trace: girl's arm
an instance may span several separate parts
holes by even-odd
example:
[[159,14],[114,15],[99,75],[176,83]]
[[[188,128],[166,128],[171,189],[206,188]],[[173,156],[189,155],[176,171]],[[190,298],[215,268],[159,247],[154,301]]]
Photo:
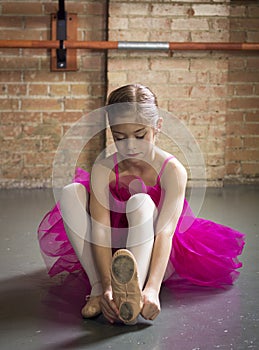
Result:
[[103,289],[103,297],[101,302],[103,314],[110,322],[114,322],[119,312],[112,298],[110,267],[112,258],[111,240],[110,216],[108,186],[110,173],[109,169],[99,164],[98,164],[93,167],[91,175],[90,211],[92,223],[92,231],[93,253],[98,271],[100,275]]
[[148,319],[154,319],[160,311],[159,300],[158,296],[169,259],[172,245],[172,237],[176,228],[177,224],[183,208],[185,193],[187,178],[187,173],[183,166],[175,158],[174,160],[169,161],[166,167],[161,180],[161,185],[165,192],[163,203],[157,221],[155,229],[155,239],[152,256],[149,275],[146,285],[143,292],[144,304],[142,315]]

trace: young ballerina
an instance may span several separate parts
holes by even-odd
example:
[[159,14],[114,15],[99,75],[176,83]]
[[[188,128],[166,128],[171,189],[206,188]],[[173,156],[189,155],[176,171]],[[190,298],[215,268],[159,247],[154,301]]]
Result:
[[236,258],[241,254],[244,244],[244,234],[230,228],[210,221],[194,217],[185,198],[187,175],[183,166],[175,157],[155,145],[157,136],[162,126],[162,120],[159,116],[156,97],[149,88],[137,84],[127,85],[113,91],[108,98],[107,112],[112,134],[116,147],[115,153],[95,163],[90,174],[82,169],[77,169],[74,181],[63,189],[60,201],[43,219],[38,230],[40,245],[44,258],[55,257],[54,261],[48,267],[51,276],[64,271],[72,272],[83,269],[87,274],[91,287],[91,292],[82,311],[83,317],[90,318],[102,313],[112,324],[119,319],[127,324],[134,324],[139,314],[149,320],[154,320],[160,312],[159,292],[163,281],[167,279],[175,272],[180,276],[198,285],[218,287],[227,284],[232,284],[239,274],[236,270],[243,265]]

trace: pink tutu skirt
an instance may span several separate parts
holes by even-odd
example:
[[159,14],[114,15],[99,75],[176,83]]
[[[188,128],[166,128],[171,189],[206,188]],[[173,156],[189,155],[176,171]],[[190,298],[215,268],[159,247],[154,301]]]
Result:
[[[239,274],[238,270],[243,264],[238,260],[238,256],[242,253],[245,235],[233,229],[211,221],[195,217],[193,214],[187,201],[185,200],[184,207],[173,237],[173,241],[170,259],[175,269],[176,274],[194,284],[203,286],[218,287],[226,285],[231,285],[237,278]],[[60,210],[59,203],[57,203],[52,210],[45,215],[40,224],[38,230],[38,236],[41,252],[46,264],[49,275],[53,276],[62,272],[83,272],[83,269],[66,234]],[[89,193],[89,185],[90,177],[89,173],[78,167],[73,181],[83,184]]]

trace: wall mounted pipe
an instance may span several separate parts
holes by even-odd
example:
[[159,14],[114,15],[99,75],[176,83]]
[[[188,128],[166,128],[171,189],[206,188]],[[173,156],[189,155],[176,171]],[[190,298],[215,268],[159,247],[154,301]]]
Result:
[[[71,49],[80,49],[103,50],[155,50],[159,51],[178,50],[214,50],[249,51],[259,51],[259,43],[240,43],[218,42],[158,42],[124,41],[64,41],[64,48]],[[58,49],[60,45],[60,41],[50,40],[0,40],[0,48],[11,48],[50,49]]]

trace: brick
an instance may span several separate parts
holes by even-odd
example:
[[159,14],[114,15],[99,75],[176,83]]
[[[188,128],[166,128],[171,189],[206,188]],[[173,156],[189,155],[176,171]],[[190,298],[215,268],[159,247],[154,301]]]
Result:
[[41,95],[42,96],[46,96],[48,91],[48,87],[47,85],[39,84],[29,84],[28,91],[29,95],[32,96],[37,96]]
[[244,29],[246,31],[253,30],[258,30],[259,28],[259,23],[258,19],[252,18],[232,18],[231,20],[231,24],[232,28],[235,28],[235,30],[240,30]]
[[250,136],[246,137],[245,136],[243,140],[244,144],[244,148],[248,148],[259,149],[259,135],[257,135],[257,137]]
[[228,110],[227,113],[226,120],[231,123],[232,122],[242,122],[244,119],[244,112],[242,111],[237,111],[239,110],[232,111]]
[[8,95],[11,96],[15,95],[16,96],[22,96],[27,94],[27,85],[25,84],[8,84]]
[[104,77],[104,71],[100,70],[98,71],[88,71],[80,72],[80,74],[77,73],[79,72],[66,72],[65,75],[65,81],[73,83],[74,82],[78,83],[80,82],[85,83],[89,82],[90,83],[95,82],[99,82],[103,81]]
[[1,84],[0,87],[0,94],[3,95],[7,95],[8,89],[7,85],[5,84]]
[[221,18],[213,17],[208,19],[209,27],[210,31],[222,31],[227,32],[225,31],[230,31],[230,27],[229,18]]
[[20,123],[18,124],[34,123],[38,123],[41,121],[41,117],[40,113],[25,112],[17,111],[14,111],[10,112],[1,112],[1,122],[4,124],[13,124]]
[[1,125],[0,133],[0,137],[7,138],[15,138],[20,136],[22,131],[22,129],[20,125],[11,125],[13,126],[7,125]]
[[51,177],[52,173],[52,169],[51,162],[46,168],[46,165],[42,166],[36,166],[26,167],[22,168],[21,175],[22,179],[34,180],[39,179],[47,179]]
[[259,111],[250,111],[252,112],[246,111],[245,116],[245,121],[248,122],[259,122]]
[[242,166],[242,172],[245,174],[243,175],[254,176],[258,176],[259,174],[259,162],[255,163],[246,163],[242,162],[241,168]]
[[42,16],[38,17],[34,16],[26,16],[24,25],[25,29],[29,28],[29,29],[33,28],[35,30],[47,30],[50,28],[51,22],[50,17],[48,16]]
[[179,30],[174,32],[172,37],[172,31],[164,31],[162,28],[160,31],[156,30],[152,30],[151,32],[148,40],[153,41],[162,41],[171,42],[172,40],[176,42],[185,42],[189,41],[189,32],[187,31],[183,31]]
[[226,147],[229,148],[239,148],[243,147],[243,142],[240,136],[239,137],[235,137],[235,136],[233,137],[227,137],[226,142]]
[[209,124],[212,125],[221,125],[225,123],[225,119],[226,119],[224,114],[222,115],[215,115],[211,113],[207,113],[203,114],[200,112],[199,113],[193,114],[190,115],[189,119],[189,123],[195,125]]
[[227,71],[223,72],[219,70],[218,71],[214,70],[216,71],[212,71],[208,72],[208,82],[212,84],[226,84],[228,81],[228,73]]
[[0,98],[1,111],[2,110],[17,110],[19,105],[19,100],[14,98],[7,98],[9,99],[4,98]]
[[47,139],[43,139],[41,142],[41,151],[44,152],[49,152],[57,150],[60,140],[57,138],[49,138]]
[[208,127],[208,137],[217,139],[218,138],[222,139],[226,136],[226,132],[224,123],[220,124],[222,125],[211,125],[211,123]]
[[44,3],[43,6],[43,14],[48,15],[53,13],[57,13],[58,9],[58,3],[51,2],[49,3]]
[[11,49],[5,48],[0,48],[0,56],[10,56],[8,57],[14,56],[18,56],[20,53],[20,49],[10,48]]
[[224,165],[225,161],[224,156],[222,153],[210,153],[207,162],[208,167],[209,166],[220,166]]
[[259,61],[258,57],[247,57],[246,61],[247,63],[247,70],[252,70],[254,72],[256,69],[258,72],[259,68]]
[[[85,8],[84,10],[86,14],[97,15],[101,15],[99,16],[105,15],[106,11],[106,6],[105,2],[89,2],[85,4]],[[74,11],[73,8],[72,11]]]
[[89,92],[90,88],[88,84],[73,84],[75,85],[71,85],[71,95],[74,96],[85,96],[85,97],[90,95]]
[[113,59],[109,60],[108,64],[110,72],[111,71],[116,71],[131,70],[133,69],[138,70],[142,69],[143,70],[148,70],[149,63],[147,58],[131,58],[127,59],[123,58],[121,59]]
[[127,30],[111,30],[109,33],[109,37],[111,41],[139,41],[141,37],[141,41],[148,41],[149,39],[149,33],[148,31],[144,31],[139,29],[140,30],[135,30],[130,32]]
[[193,99],[173,99],[175,100],[170,100],[168,104],[168,107],[171,112],[176,113],[176,111],[181,111],[181,113],[197,113],[201,111],[202,110],[203,112],[208,111],[208,102],[205,100],[199,99],[198,101]]
[[23,26],[23,18],[20,16],[0,16],[0,27],[4,29],[9,28],[20,28],[20,30]]
[[0,57],[0,65],[2,69],[15,69],[17,70],[26,68],[31,69],[38,69],[39,67],[39,62],[37,58],[26,58],[26,59],[22,57],[11,58],[7,57]]
[[194,11],[194,16],[229,16],[230,11],[228,6],[224,4],[195,4],[191,7]]
[[259,72],[253,71],[255,72],[247,72],[243,71],[245,72],[229,72],[229,82],[240,82],[238,83],[247,82],[251,83],[253,82],[257,83],[259,80]]
[[24,81],[27,82],[34,82],[32,81],[44,83],[47,82],[51,83],[52,82],[58,82],[63,81],[64,77],[63,73],[59,72],[55,73],[56,72],[45,71],[41,70],[43,71],[25,71],[24,76]]
[[258,43],[259,39],[259,32],[257,31],[247,31],[246,34],[246,40],[249,42],[254,43],[252,42]]
[[192,31],[191,34],[191,38],[193,42],[228,42],[230,39],[228,30],[224,30],[226,31],[213,31],[215,32],[207,31]]
[[156,30],[160,29],[159,30],[163,29],[165,31],[171,31],[171,25],[172,19],[167,17],[152,18],[151,16],[151,25],[149,29],[152,28],[152,31]]
[[75,99],[71,98],[67,98],[64,103],[66,112],[67,111],[70,110],[79,110],[83,112],[83,111],[87,111],[96,109],[102,106],[102,102],[98,99],[90,99],[88,100],[84,98],[79,98]]
[[152,2],[151,8],[151,12],[152,16],[157,16],[161,17],[163,16],[170,17],[181,16],[185,16],[187,15],[189,10],[190,10],[190,6],[187,4],[185,5],[181,3],[182,4],[170,3],[156,3]]
[[25,167],[35,167],[35,164],[40,165],[51,165],[53,161],[55,156],[55,152],[50,152],[50,151],[48,152],[38,152],[37,154],[33,153],[27,153],[24,155]]
[[74,112],[43,112],[42,114],[42,118],[44,124],[53,124],[72,123],[77,122],[78,120],[82,118],[82,113],[73,111]]
[[226,175],[240,175],[241,171],[242,171],[241,168],[241,164],[239,163],[227,163],[226,166]]
[[40,111],[47,110],[61,110],[62,108],[62,102],[58,100],[54,99],[46,98],[40,99],[34,98],[30,98],[32,99],[23,99],[22,102],[22,110],[26,110],[31,111],[36,110],[42,112]]
[[61,136],[61,126],[56,123],[57,124],[51,123],[49,124],[28,125],[24,125],[23,129],[23,133],[24,139],[28,138],[33,138],[38,137],[43,139],[46,138],[54,138],[55,140],[60,138]]
[[209,26],[208,19],[204,18],[201,19],[197,18],[193,18],[175,19],[176,18],[172,19],[172,23],[171,27],[172,31],[177,30],[193,30],[193,28],[199,28],[199,30],[209,30]]
[[243,124],[236,124],[232,123],[234,124],[228,124],[227,129],[228,135],[239,135],[243,136],[248,135],[258,135],[259,133],[259,124],[255,123]]
[[240,97],[240,96],[236,98],[233,97],[229,104],[229,108],[234,109],[258,109],[259,107],[259,96],[257,97]]
[[230,8],[230,17],[245,17],[246,15],[246,6],[239,5],[235,6],[232,5]]
[[250,5],[250,7],[249,5],[247,9],[248,11],[248,16],[251,17],[257,17],[258,19],[259,15],[259,8],[258,4],[257,6]]
[[10,150],[15,153],[23,153],[28,151],[33,152],[38,152],[40,149],[40,142],[39,140],[29,139],[19,138],[21,139],[10,139],[2,140],[1,143],[1,151],[5,151],[10,152]]
[[226,86],[216,86],[206,85],[202,85],[200,86],[195,86],[191,89],[190,94],[191,97],[204,97],[206,96],[216,98],[221,97],[221,98],[226,96],[227,89]]
[[7,165],[8,166],[12,166],[10,167],[17,165],[22,164],[23,156],[22,154],[15,153],[6,151],[4,153],[3,151],[1,155],[2,157],[0,158],[1,160],[1,165],[3,166]]
[[150,60],[150,68],[155,71],[157,70],[161,71],[159,70],[188,70],[189,68],[189,60],[185,59],[180,59],[182,60],[176,59],[178,60],[174,59],[166,58],[165,59],[159,58],[155,58],[151,57]]
[[232,72],[236,70],[245,70],[246,66],[246,59],[243,57],[229,57],[228,61],[229,65],[229,69],[228,70]]
[[131,18],[128,20],[128,24],[129,30],[139,29],[146,30],[151,28],[152,26],[152,19],[150,18],[142,18],[144,17],[138,18],[139,17],[135,18]]
[[6,2],[2,3],[2,14],[6,14],[11,15],[11,14],[22,15],[41,15],[42,13],[42,7],[41,3],[33,2],[34,3],[28,2]]
[[170,82],[174,83],[183,84],[192,84],[196,82],[196,72],[184,70],[175,70],[171,72],[169,70],[170,78]]
[[111,2],[109,8],[109,15],[112,17],[122,17],[124,13],[125,14],[129,16],[147,16],[149,13],[149,6],[148,4],[140,3],[134,3],[133,7],[131,3],[125,2],[115,3]]
[[230,150],[226,150],[226,160],[229,161],[257,161],[259,158],[259,150],[256,150],[250,149],[248,150],[239,150],[238,153],[235,149],[234,151]]
[[220,59],[216,58],[216,59],[205,58],[203,59],[191,59],[190,62],[190,69],[193,70],[199,70],[218,71],[218,70],[222,71],[227,71],[228,69],[228,61],[225,59]]
[[96,70],[101,70],[99,69],[103,67],[101,66],[104,65],[104,61],[102,56],[96,55],[94,56],[82,57],[81,62],[82,60],[81,69],[85,70],[86,69],[91,71]]
[[212,180],[214,179],[218,180],[219,179],[223,179],[225,175],[226,171],[225,170],[225,166],[221,165],[217,166],[208,166],[206,170],[206,172],[207,178]]
[[54,84],[50,86],[50,96],[65,96],[69,95],[70,87],[70,85],[66,84]]
[[91,84],[89,87],[89,94],[93,96],[100,96],[104,97],[105,100],[105,88],[104,84]]
[[234,86],[234,91],[235,95],[240,96],[249,96],[253,95],[254,88],[253,85],[239,84],[241,85],[234,85],[233,88]]
[[3,40],[36,40],[47,39],[47,38],[46,34],[44,37],[44,32],[35,30],[30,30],[18,29],[16,30],[1,30],[0,35],[0,39]]
[[124,30],[128,29],[129,24],[127,23],[129,22],[128,18],[109,18],[109,30],[120,30],[124,29]]
[[18,167],[18,164],[8,166],[4,166],[2,170],[2,176],[6,179],[19,179],[21,175],[22,165],[21,161]]

